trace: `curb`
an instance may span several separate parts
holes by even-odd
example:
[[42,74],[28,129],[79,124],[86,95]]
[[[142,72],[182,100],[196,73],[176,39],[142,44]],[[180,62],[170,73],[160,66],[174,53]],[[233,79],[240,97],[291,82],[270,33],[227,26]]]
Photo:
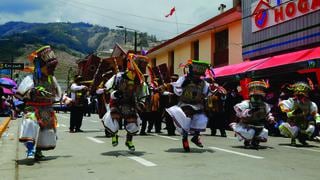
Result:
[[7,117],[1,125],[0,123],[0,139],[1,139],[3,132],[6,130],[9,123],[11,119],[11,117]]

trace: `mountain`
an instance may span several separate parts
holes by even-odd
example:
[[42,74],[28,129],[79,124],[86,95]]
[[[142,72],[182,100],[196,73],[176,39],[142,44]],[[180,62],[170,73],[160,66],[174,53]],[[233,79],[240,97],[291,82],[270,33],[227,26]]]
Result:
[[[27,55],[43,45],[50,44],[57,53],[58,57],[63,65],[64,66],[58,66],[57,78],[65,78],[66,73],[71,66],[76,71],[76,60],[84,57],[88,54],[98,51],[108,51],[114,47],[115,43],[122,45],[124,45],[124,40],[126,35],[127,45],[134,45],[134,32],[121,30],[122,29],[110,29],[110,28],[81,22],[77,23],[62,22],[56,23],[37,23],[15,22],[8,22],[0,26],[0,62],[11,62],[13,58],[13,62],[26,62]],[[149,44],[156,41],[156,37],[145,33],[139,33],[138,38],[138,47],[148,48]]]

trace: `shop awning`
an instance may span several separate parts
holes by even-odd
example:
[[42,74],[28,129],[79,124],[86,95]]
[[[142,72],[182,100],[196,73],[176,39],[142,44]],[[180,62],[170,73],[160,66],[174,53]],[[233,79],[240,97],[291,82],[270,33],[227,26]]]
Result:
[[216,78],[217,77],[229,76],[239,74],[244,73],[251,70],[253,68],[269,59],[270,58],[266,58],[264,59],[253,61],[247,61],[237,64],[230,65],[222,67],[216,68],[214,70]]
[[256,71],[261,70],[292,64],[298,63],[300,62],[318,59],[320,59],[320,47],[316,47],[316,48],[309,49],[293,52],[275,56],[270,57],[258,60],[242,62],[242,63],[216,68],[214,70],[216,77],[219,77],[235,75],[244,73],[252,71]]
[[298,63],[300,62],[318,59],[320,59],[320,47],[315,48],[309,49],[284,54],[271,57],[270,59],[258,65],[251,69],[250,70],[250,71],[254,71],[259,70],[271,68],[285,65]]

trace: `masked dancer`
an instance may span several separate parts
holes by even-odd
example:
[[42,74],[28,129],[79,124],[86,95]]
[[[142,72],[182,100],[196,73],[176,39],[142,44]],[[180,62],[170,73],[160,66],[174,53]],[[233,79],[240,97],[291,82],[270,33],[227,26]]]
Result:
[[205,73],[206,70],[210,67],[208,63],[201,61],[197,61],[193,60],[188,62],[185,66],[190,70],[185,76],[181,76],[177,81],[172,83],[174,93],[179,96],[179,100],[178,104],[166,109],[166,110],[173,120],[177,130],[182,136],[182,141],[183,147],[186,152],[190,152],[190,149],[188,139],[188,135],[191,134],[194,136],[191,139],[192,142],[199,147],[204,147],[200,139],[200,132],[205,131],[208,119],[203,111],[204,107],[204,98],[208,95],[209,91],[209,84],[201,78]]
[[107,81],[106,88],[110,90],[110,110],[104,115],[103,119],[105,127],[112,135],[112,145],[117,147],[118,143],[118,139],[119,121],[124,120],[125,129],[127,132],[125,144],[130,151],[135,151],[135,147],[133,144],[133,135],[138,132],[141,121],[138,113],[143,111],[145,104],[145,97],[148,95],[147,92],[148,87],[144,81],[144,76],[149,59],[144,56],[138,56],[133,54],[129,54],[128,59],[126,71],[117,73],[111,79]]
[[249,94],[249,100],[245,100],[240,103],[236,104],[234,107],[236,114],[240,119],[240,123],[231,123],[230,126],[234,131],[239,141],[244,140],[244,144],[245,148],[258,148],[261,141],[262,142],[266,142],[268,137],[268,130],[264,126],[267,120],[271,123],[274,123],[274,118],[270,112],[271,108],[268,104],[264,102],[265,92],[267,88],[267,84],[263,81],[253,81],[248,84]]
[[27,158],[34,158],[38,160],[44,157],[42,154],[42,150],[50,150],[55,148],[57,137],[57,121],[54,110],[52,106],[54,102],[60,99],[61,95],[61,90],[54,75],[54,71],[58,62],[56,57],[50,46],[45,46],[33,52],[29,57],[29,60],[33,62],[35,68],[33,73],[35,74],[25,77],[19,86],[17,92],[18,95],[25,100],[26,104],[24,118],[22,122],[19,141],[24,143],[27,149]]
[[309,93],[311,89],[309,85],[303,82],[298,82],[293,84],[291,88],[294,93],[294,97],[287,99],[289,100],[284,100],[279,103],[281,110],[286,113],[288,118],[288,122],[282,123],[279,127],[280,133],[285,136],[291,138],[291,145],[295,146],[297,138],[302,145],[309,145],[306,141],[311,137],[314,132],[315,128],[315,122],[320,122],[320,118],[318,112],[318,108],[316,104],[309,99]]

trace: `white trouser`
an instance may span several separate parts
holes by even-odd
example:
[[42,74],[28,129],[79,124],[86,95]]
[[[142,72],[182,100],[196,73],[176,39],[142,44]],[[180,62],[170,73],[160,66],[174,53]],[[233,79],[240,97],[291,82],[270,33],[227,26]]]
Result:
[[[110,111],[108,111],[104,116],[102,119],[104,125],[106,129],[112,133],[116,133],[119,129],[119,122],[116,120],[114,120],[112,119]],[[128,133],[133,134],[137,133],[139,131],[141,122],[140,118],[137,113],[137,122],[131,123],[126,123],[126,124],[125,128]]]
[[[288,137],[292,138],[296,138],[298,135],[299,130],[300,132],[300,128],[294,125],[290,125],[289,123],[282,123],[279,127],[280,133],[285,136]],[[315,130],[315,127],[313,125],[309,125],[307,129],[302,132],[303,133],[309,135],[307,136],[311,136]]]
[[258,139],[262,142],[266,142],[268,138],[268,130],[265,128],[263,128],[261,132],[256,136],[255,135],[256,131],[255,129],[248,126],[244,124],[240,123],[233,123],[229,125],[234,131],[235,132],[238,139],[240,141],[244,140],[251,141],[254,137]]
[[192,131],[205,131],[208,120],[207,116],[203,113],[194,114],[192,117],[192,118],[187,117],[185,113],[183,111],[179,106],[176,105],[171,107],[166,109],[166,110],[170,116],[171,116],[176,127],[176,130],[181,134],[183,134],[183,131],[189,132]]
[[36,142],[39,130],[40,127],[36,121],[29,118],[24,118],[22,121],[20,128],[20,130],[19,141],[22,142],[31,141]]
[[24,118],[21,123],[19,141],[22,142],[33,141],[36,145],[37,149],[43,150],[47,150],[54,149],[56,146],[56,142],[57,138],[56,134],[56,130],[52,129],[41,129],[36,121],[29,118]]

